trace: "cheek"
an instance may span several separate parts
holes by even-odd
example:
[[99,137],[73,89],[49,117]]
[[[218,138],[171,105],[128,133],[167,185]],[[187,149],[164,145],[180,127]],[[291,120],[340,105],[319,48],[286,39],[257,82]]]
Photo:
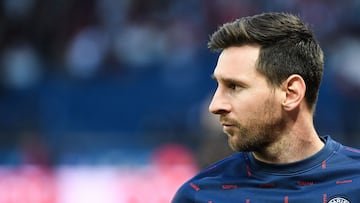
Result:
[[280,112],[281,108],[280,98],[278,94],[264,85],[260,87],[251,89],[244,90],[238,95],[232,98],[232,111],[239,121],[243,120],[247,120],[250,118],[256,118],[264,116],[262,114],[270,112]]
[[234,106],[233,113],[233,115],[236,121],[242,126],[247,126],[250,120],[258,120],[260,112],[259,111],[259,106],[253,103],[248,103],[250,104],[241,103],[243,104],[239,104],[236,106]]
[[252,97],[254,98],[243,99],[236,101],[236,103],[234,105],[234,111],[238,116],[245,117],[249,115],[251,115],[258,112],[261,109],[263,109],[264,103],[263,98],[256,98]]
[[276,99],[275,101],[273,97],[269,98],[264,97],[260,98],[253,98],[253,99],[236,103],[233,110],[234,114],[237,118],[237,120],[241,123],[245,123],[250,120],[259,120],[257,121],[266,120],[275,117],[279,117],[281,113],[281,106],[277,104]]

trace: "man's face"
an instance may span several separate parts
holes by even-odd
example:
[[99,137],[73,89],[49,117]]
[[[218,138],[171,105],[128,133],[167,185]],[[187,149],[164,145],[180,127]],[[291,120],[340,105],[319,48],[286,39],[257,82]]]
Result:
[[229,137],[229,145],[236,151],[261,151],[279,138],[285,127],[285,122],[282,116],[281,103],[279,94],[282,92],[277,88],[271,87],[267,82],[265,76],[258,72],[255,67],[259,52],[259,47],[253,46],[243,46],[239,47],[231,47],[226,49],[220,54],[217,65],[213,74],[214,79],[219,83],[208,110],[215,114],[219,115],[223,130]]

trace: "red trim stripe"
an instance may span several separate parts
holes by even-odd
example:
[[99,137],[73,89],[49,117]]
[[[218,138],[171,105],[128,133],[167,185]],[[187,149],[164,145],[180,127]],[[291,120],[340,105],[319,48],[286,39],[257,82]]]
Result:
[[246,164],[247,173],[248,177],[251,177],[252,175],[250,168],[248,164]]
[[327,165],[326,161],[323,161],[322,164],[322,169],[326,169]]
[[194,190],[199,191],[200,189],[201,188],[193,183],[190,183],[190,185]]
[[352,152],[360,153],[360,150],[349,147],[346,147],[345,149]]
[[234,184],[225,184],[221,186],[223,187],[222,188],[223,190],[234,189],[238,188],[238,185]]
[[350,183],[353,181],[351,180],[339,180],[335,182],[337,183],[335,184],[343,184]]

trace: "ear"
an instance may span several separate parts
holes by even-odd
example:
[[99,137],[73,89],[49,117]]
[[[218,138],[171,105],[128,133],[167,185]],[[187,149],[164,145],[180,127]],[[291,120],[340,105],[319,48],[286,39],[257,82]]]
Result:
[[285,95],[284,99],[282,103],[283,108],[287,111],[290,111],[296,108],[300,105],[303,100],[306,91],[306,87],[305,83],[303,79],[300,75],[294,74],[290,76],[282,83],[282,88],[285,93]]

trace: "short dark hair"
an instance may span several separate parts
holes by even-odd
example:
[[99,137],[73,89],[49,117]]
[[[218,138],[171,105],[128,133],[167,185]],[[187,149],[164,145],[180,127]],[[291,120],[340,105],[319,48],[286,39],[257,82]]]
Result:
[[278,86],[292,74],[298,74],[305,80],[306,88],[305,99],[310,109],[314,110],[316,104],[323,72],[324,61],[323,56],[323,52],[312,31],[300,18],[294,15],[286,13],[264,13],[256,15],[240,18],[232,22],[223,24],[219,29],[212,34],[208,43],[209,48],[214,51],[221,51],[231,46],[254,45],[260,46],[260,51],[256,67],[259,72],[266,76],[269,83],[273,85]]

